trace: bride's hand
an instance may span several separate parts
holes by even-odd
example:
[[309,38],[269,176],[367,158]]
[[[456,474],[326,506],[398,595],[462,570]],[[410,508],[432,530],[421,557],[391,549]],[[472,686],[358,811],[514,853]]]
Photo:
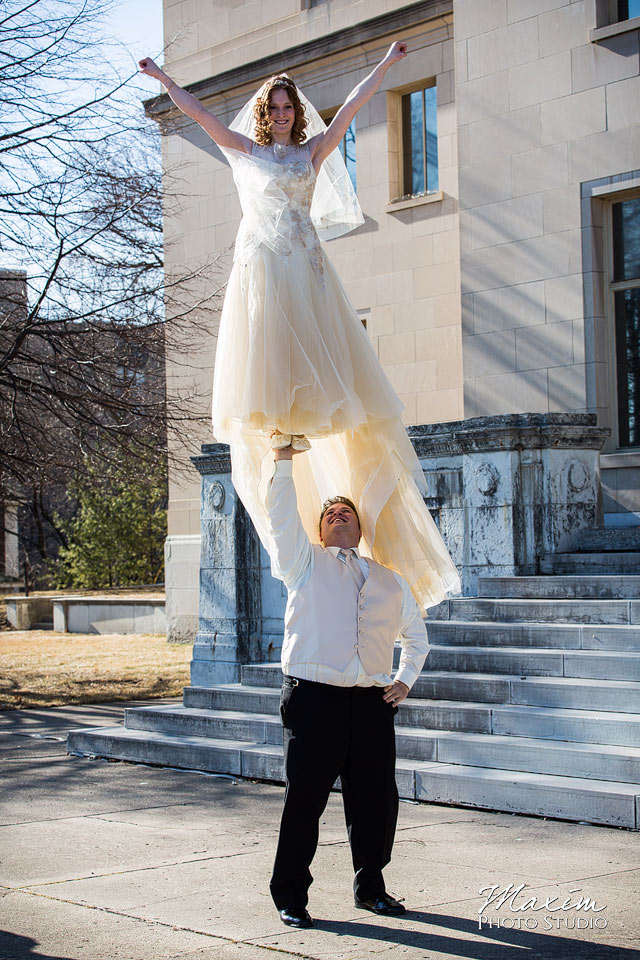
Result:
[[394,63],[406,57],[408,52],[407,49],[407,44],[402,42],[397,41],[392,44],[387,53],[385,60],[390,64]]
[[152,58],[146,57],[139,61],[138,65],[140,72],[151,77],[159,80],[164,76],[164,72],[158,66]]

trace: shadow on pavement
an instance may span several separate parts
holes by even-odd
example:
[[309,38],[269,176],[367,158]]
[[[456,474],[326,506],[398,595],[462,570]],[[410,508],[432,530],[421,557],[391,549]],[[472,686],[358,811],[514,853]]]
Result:
[[[604,940],[607,935],[606,928],[593,933],[602,935],[603,942],[591,942],[555,934],[551,931],[539,933],[529,930],[497,928],[479,930],[477,921],[454,916],[408,910],[405,919],[407,925],[412,925],[412,929],[386,928],[377,924],[358,921],[343,922],[318,919],[313,922],[316,929],[346,936],[415,948],[466,960],[525,960],[530,957],[539,960],[630,960],[640,957],[640,950],[607,944]],[[452,931],[451,935],[419,931],[417,924],[444,927]],[[453,931],[473,937],[462,940]]]
[[0,930],[0,957],[4,960],[71,960],[67,957],[54,956],[38,952],[38,941],[29,937],[25,937],[2,930]]

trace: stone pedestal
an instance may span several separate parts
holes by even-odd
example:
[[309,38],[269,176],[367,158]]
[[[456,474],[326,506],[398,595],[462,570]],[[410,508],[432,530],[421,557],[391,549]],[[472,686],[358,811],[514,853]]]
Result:
[[[476,595],[478,576],[534,575],[540,572],[539,557],[554,553],[563,539],[581,529],[597,527],[601,522],[599,451],[609,431],[596,426],[596,416],[581,414],[522,414],[410,427],[409,433],[424,469],[428,488],[427,503],[460,572],[465,596]],[[282,620],[286,598],[284,586],[270,576],[269,560],[232,485],[228,447],[209,443],[193,461],[202,476],[199,626],[192,659],[192,685],[203,686],[239,681],[241,663],[278,660],[282,641]]]
[[195,641],[191,666],[192,685],[203,686],[240,681],[240,664],[251,662],[278,661],[282,640],[282,619],[286,597],[283,586],[270,576],[270,564],[249,518],[233,487],[228,446],[221,444],[205,444],[200,455],[191,459],[201,475],[201,530],[198,633]]
[[551,414],[520,414],[481,418],[408,428],[426,476],[429,493],[428,503],[461,574],[464,595],[475,595],[479,576],[537,575],[540,556],[553,554],[567,536],[581,529],[601,526],[602,520],[600,489],[599,452],[610,431],[597,427],[595,415],[555,413]]

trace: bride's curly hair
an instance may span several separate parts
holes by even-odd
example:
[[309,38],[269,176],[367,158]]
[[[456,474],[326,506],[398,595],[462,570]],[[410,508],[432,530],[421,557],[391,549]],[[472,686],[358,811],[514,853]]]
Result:
[[294,81],[283,75],[276,75],[268,80],[262,87],[261,93],[254,106],[255,132],[255,141],[262,146],[270,145],[272,141],[271,126],[269,115],[269,108],[271,100],[271,95],[274,89],[284,89],[294,107],[295,119],[290,134],[292,143],[299,144],[303,143],[306,138],[305,128],[308,122]]

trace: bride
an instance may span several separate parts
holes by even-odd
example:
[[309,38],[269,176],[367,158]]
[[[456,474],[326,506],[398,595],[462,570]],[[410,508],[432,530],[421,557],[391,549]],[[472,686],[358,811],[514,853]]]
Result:
[[406,577],[419,603],[428,608],[459,588],[458,575],[423,499],[426,491],[423,471],[401,420],[402,405],[380,365],[365,330],[320,243],[365,222],[338,148],[358,110],[373,96],[390,66],[408,55],[405,43],[395,42],[375,69],[354,88],[328,127],[288,75],[278,75],[265,82],[228,128],[148,57],[139,62],[141,72],[161,81],[176,106],[199,124],[222,149],[234,173],[243,213],[220,323],[213,385],[213,428],[216,439],[230,444],[233,482],[270,556],[274,553],[264,501],[273,461],[268,455],[271,445],[311,450],[306,457],[295,457],[293,466],[300,516],[311,541],[318,542],[317,520],[324,499],[337,494],[349,496],[358,507],[365,547],[374,559]]

